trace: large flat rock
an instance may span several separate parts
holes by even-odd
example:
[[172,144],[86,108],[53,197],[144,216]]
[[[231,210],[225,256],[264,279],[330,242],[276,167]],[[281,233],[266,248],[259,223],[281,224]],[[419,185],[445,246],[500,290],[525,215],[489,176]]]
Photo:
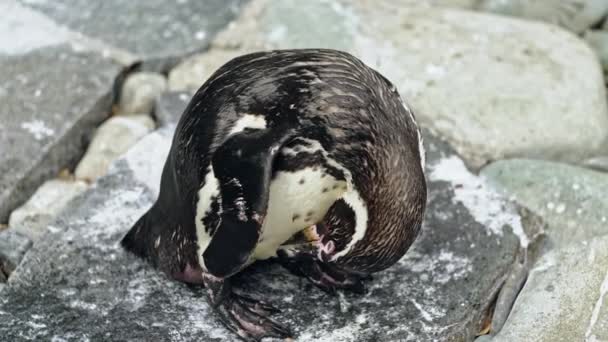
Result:
[[0,47],[0,137],[0,222],[7,222],[10,211],[27,199],[43,181],[56,174],[61,168],[73,166],[84,151],[87,141],[87,136],[109,113],[113,83],[120,70],[119,66],[95,53],[76,52],[68,45],[40,46],[41,42],[31,37],[32,43],[28,45]]
[[161,0],[135,1],[110,0],[106,1],[72,0],[38,1],[18,0],[22,4],[35,9],[74,31],[122,50],[127,51],[147,61],[182,57],[188,54],[206,48],[216,32],[222,29],[237,13],[240,6],[246,0],[206,0],[202,1],[188,0],[169,1]]
[[471,166],[478,168],[489,161],[511,157],[528,157],[572,161],[579,161],[605,148],[608,136],[608,116],[602,70],[592,50],[577,37],[554,26],[486,14],[427,6],[399,6],[388,1],[337,1],[329,5],[323,0],[308,1],[304,4],[297,0],[277,1],[255,0],[244,11],[236,23],[217,36],[214,44],[215,48],[238,49],[325,47],[347,50],[381,71],[413,105],[421,121],[455,146]]
[[[521,219],[513,205],[485,186],[481,179],[468,172],[463,163],[445,144],[429,137],[429,207],[422,233],[412,248],[398,264],[376,275],[366,295],[342,294],[336,297],[328,296],[304,280],[271,263],[256,265],[241,277],[240,286],[259,297],[264,297],[284,310],[277,319],[292,326],[299,341],[400,341],[441,340],[470,341],[481,328],[489,306],[517,258],[522,243],[526,242]],[[161,168],[170,143],[171,131],[169,127],[147,136],[112,167],[109,174],[96,182],[92,189],[73,202],[82,204],[65,211],[49,228],[50,232],[26,256],[21,265],[12,275],[0,298],[0,335],[9,340],[45,340],[54,339],[202,341],[235,340],[219,323],[206,303],[202,288],[192,288],[170,279],[151,268],[148,264],[124,252],[117,243],[136,220],[152,203],[157,193]]]

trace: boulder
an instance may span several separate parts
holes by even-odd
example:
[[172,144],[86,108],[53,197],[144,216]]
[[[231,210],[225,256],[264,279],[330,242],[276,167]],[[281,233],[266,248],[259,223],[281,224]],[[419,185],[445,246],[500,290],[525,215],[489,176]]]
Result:
[[78,165],[75,171],[75,175],[77,179],[89,181],[93,181],[106,173],[111,162],[124,153],[131,147],[141,138],[151,131],[154,127],[154,122],[148,115],[134,115],[132,116],[115,116],[111,118],[98,128],[88,149],[87,152]]
[[484,168],[481,173],[491,185],[506,196],[511,198],[541,216],[548,225],[546,232],[549,248],[559,248],[574,242],[580,242],[604,235],[608,236],[608,202],[605,197],[608,192],[608,174],[570,165],[544,161],[515,159],[495,162]]
[[[427,142],[429,153],[428,179],[429,183],[428,209],[422,233],[409,252],[395,266],[375,275],[365,296],[346,293],[330,296],[271,262],[256,264],[241,275],[236,283],[242,290],[267,300],[283,310],[276,319],[291,326],[299,341],[320,341],[471,340],[484,326],[492,302],[528,240],[522,218],[513,204],[486,186],[481,179],[468,171],[463,161],[444,143],[429,135]],[[184,285],[161,274],[145,262],[125,252],[117,243],[131,226],[152,204],[158,193],[160,173],[171,141],[172,129],[168,127],[147,136],[112,166],[108,174],[97,181],[93,188],[81,197],[80,204],[65,211],[51,225],[53,229],[33,248],[13,275],[0,300],[0,329],[6,339],[37,340],[46,339],[137,340],[234,340],[234,336],[220,324],[205,300],[203,289]]]
[[304,5],[294,0],[276,2],[253,0],[235,23],[217,36],[212,46],[216,48],[253,49],[324,47],[349,51],[383,73],[412,105],[420,122],[448,140],[475,170],[491,161],[512,157],[524,157],[579,162],[606,149],[608,137],[608,115],[602,70],[593,51],[579,38],[554,26],[492,15],[437,7],[401,7],[387,3],[380,7],[374,1],[337,2],[331,6],[320,0],[308,1]]
[[46,231],[46,225],[65,208],[71,200],[86,190],[87,186],[86,182],[63,179],[53,179],[44,183],[25,204],[12,212],[9,219],[9,226],[14,230],[22,234],[35,241]]

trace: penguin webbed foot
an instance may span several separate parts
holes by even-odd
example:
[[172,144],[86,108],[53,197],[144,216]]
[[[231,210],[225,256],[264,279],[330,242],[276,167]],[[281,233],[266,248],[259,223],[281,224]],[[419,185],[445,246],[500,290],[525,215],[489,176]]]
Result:
[[222,279],[207,275],[204,278],[209,300],[215,311],[224,325],[244,340],[247,341],[259,341],[263,338],[267,337],[282,338],[290,338],[292,335],[291,331],[286,327],[269,318],[270,315],[281,312],[271,305],[263,301],[255,299],[245,295],[233,292],[227,279]]
[[349,291],[359,294],[365,294],[367,291],[364,282],[372,279],[371,275],[361,275],[352,273],[341,269],[330,263],[325,262],[318,260],[315,256],[304,255],[292,256],[288,257],[279,255],[278,259],[281,265],[296,275],[301,276],[306,278],[323,291],[329,294],[336,294],[338,289]]

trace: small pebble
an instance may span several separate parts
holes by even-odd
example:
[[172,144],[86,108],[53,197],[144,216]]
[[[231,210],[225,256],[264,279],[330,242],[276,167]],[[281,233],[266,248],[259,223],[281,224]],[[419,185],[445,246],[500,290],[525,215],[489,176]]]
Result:
[[139,72],[129,75],[123,84],[120,96],[119,111],[120,114],[151,114],[154,107],[155,99],[163,93],[167,87],[167,81],[163,75],[158,73],[144,72]]

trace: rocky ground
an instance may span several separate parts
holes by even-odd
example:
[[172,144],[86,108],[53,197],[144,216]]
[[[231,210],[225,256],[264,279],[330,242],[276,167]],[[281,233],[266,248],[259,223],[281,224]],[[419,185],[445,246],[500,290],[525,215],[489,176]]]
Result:
[[292,326],[300,341],[608,341],[608,116],[604,72],[608,70],[608,1],[456,0],[343,1],[189,0],[135,2],[0,0],[0,10],[7,19],[0,22],[0,153],[0,297],[0,336],[8,341],[31,340],[73,341],[90,340],[235,340],[214,318],[199,290],[172,281],[119,248],[117,242],[139,216],[152,204],[175,124],[193,93],[218,66],[235,56],[257,49],[323,47],[350,51],[391,79],[413,107],[425,132],[428,161],[429,204],[423,232],[408,254],[395,266],[376,276],[367,295],[328,296],[270,263],[259,265],[242,276],[241,286],[266,297],[284,311],[278,319]]

